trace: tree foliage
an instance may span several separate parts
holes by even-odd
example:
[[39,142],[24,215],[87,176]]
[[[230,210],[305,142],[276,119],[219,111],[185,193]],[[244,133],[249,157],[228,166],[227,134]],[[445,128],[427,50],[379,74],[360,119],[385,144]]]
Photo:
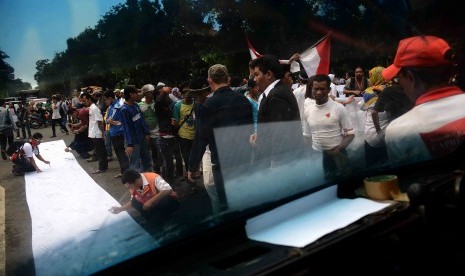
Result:
[[[91,85],[113,88],[129,83],[140,87],[144,84],[162,81],[171,85],[176,85],[196,75],[205,75],[208,67],[215,63],[225,63],[233,74],[245,76],[248,72],[247,64],[250,58],[244,36],[248,36],[258,51],[263,54],[267,53],[286,58],[311,46],[328,32],[332,30],[331,72],[341,75],[359,65],[369,68],[378,65],[386,66],[392,59],[398,40],[406,36],[423,33],[439,35],[450,41],[461,41],[458,29],[437,23],[445,18],[434,17],[433,8],[445,8],[436,1],[429,5],[409,6],[409,1],[317,0],[253,0],[175,0],[127,0],[125,4],[115,6],[103,16],[95,27],[86,29],[76,37],[67,39],[67,49],[55,55],[53,60],[37,60],[35,78],[41,89],[49,93],[68,92],[75,88]],[[458,26],[464,19],[449,19],[451,25]],[[457,18],[462,18],[457,11],[443,11],[453,12]],[[456,45],[463,50],[463,42]]]
[[23,82],[20,78],[14,78],[14,68],[9,64],[5,61],[10,57],[6,53],[0,50],[0,97],[4,97],[13,96],[17,95],[17,92],[21,90],[32,89],[31,84],[27,82]]

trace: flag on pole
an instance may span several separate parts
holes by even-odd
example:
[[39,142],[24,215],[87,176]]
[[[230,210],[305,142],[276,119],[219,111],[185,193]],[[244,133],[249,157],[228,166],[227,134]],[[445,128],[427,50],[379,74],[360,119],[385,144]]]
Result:
[[[300,61],[306,72],[308,76],[319,74],[329,74],[330,60],[330,33],[323,38],[314,45],[306,50],[300,54]],[[300,71],[300,66],[296,61],[295,64],[291,64],[291,73],[293,70]]]
[[247,36],[247,35],[245,36],[246,40],[249,50],[249,54],[250,52],[251,58],[252,60],[257,58],[258,57],[263,56],[257,52],[252,45],[249,40]]
[[[311,76],[317,74],[329,74],[330,58],[330,39],[331,31],[326,36],[300,54],[300,61],[308,76]],[[263,55],[258,53],[252,45],[247,36],[246,35],[246,40],[252,60]],[[299,63],[295,61],[291,63],[290,70],[292,73],[299,72],[301,69]],[[290,60],[280,60],[280,64],[288,64]]]

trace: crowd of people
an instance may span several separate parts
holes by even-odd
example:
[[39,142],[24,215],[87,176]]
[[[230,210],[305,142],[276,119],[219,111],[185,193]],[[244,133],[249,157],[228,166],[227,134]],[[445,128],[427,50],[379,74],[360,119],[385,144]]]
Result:
[[[68,112],[70,123],[67,127],[59,108],[60,98],[52,97],[52,117],[53,137],[57,136],[53,127],[58,124],[63,132],[75,134],[75,139],[65,150],[73,150],[89,161],[98,161],[98,167],[93,174],[106,173],[113,151],[119,163],[120,173],[116,175],[131,192],[131,202],[109,209],[115,214],[132,207],[146,214],[174,212],[178,207],[171,199],[176,198],[176,182],[187,181],[192,187],[193,193],[197,189],[195,179],[203,174],[203,181],[215,213],[227,210],[229,204],[224,182],[237,174],[239,166],[252,166],[258,170],[276,169],[293,161],[321,154],[325,177],[328,181],[351,174],[351,164],[347,149],[356,135],[352,123],[344,106],[356,97],[360,97],[359,106],[366,116],[363,138],[366,166],[392,166],[439,157],[451,152],[465,140],[464,94],[453,82],[454,61],[450,46],[441,38],[430,36],[418,36],[401,40],[393,65],[387,67],[375,66],[370,69],[366,78],[363,67],[356,66],[354,76],[346,81],[343,93],[348,97],[342,102],[334,90],[334,75],[321,74],[310,76],[301,71],[297,85],[289,85],[285,80],[287,73],[276,56],[264,55],[249,62],[250,75],[244,83],[233,85],[228,67],[217,63],[208,69],[208,75],[195,77],[172,88],[163,83],[147,84],[139,88],[129,85],[120,90],[90,91],[75,92]],[[31,147],[24,147],[24,151],[34,169],[39,172],[31,154],[41,141],[42,134],[29,135]],[[0,114],[2,150],[6,148],[5,126],[12,117]],[[39,159],[47,163],[40,155],[36,154]]]

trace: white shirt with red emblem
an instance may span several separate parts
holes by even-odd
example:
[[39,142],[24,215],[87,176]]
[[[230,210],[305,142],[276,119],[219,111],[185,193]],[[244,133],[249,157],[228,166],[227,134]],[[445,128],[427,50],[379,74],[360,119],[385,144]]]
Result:
[[317,105],[314,100],[307,98],[304,103],[304,117],[308,125],[304,123],[304,136],[308,137],[312,136],[312,148],[318,151],[323,151],[332,149],[340,145],[343,139],[346,134],[353,134],[353,128],[351,122],[350,122],[348,113],[343,105],[337,102],[330,100],[321,105]]
[[385,136],[388,154],[391,165],[396,166],[404,164],[415,163],[445,156],[456,150],[459,145],[465,141],[465,94],[457,87],[453,86],[438,89],[428,92],[417,99],[414,107],[408,112],[394,120],[387,127]]

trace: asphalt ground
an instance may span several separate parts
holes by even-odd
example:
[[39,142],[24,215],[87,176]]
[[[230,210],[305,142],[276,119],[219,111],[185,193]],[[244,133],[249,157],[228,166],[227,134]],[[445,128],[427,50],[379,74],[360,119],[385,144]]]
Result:
[[[25,189],[25,180],[24,176],[14,176],[11,171],[13,164],[10,160],[6,160],[0,159],[0,275],[35,275],[35,271],[31,240],[32,236],[31,219],[27,203]],[[91,177],[99,185],[108,193],[116,199],[120,204],[124,204],[129,198],[129,193],[119,179],[113,177],[119,173],[119,165],[115,154],[113,154],[113,161],[109,162],[108,170],[104,173],[95,175],[90,173],[98,169],[98,162],[88,162],[80,157],[73,150],[73,153],[78,162]],[[183,196],[181,200],[181,208],[178,213],[180,213],[183,219],[187,219],[193,222],[203,217],[208,216],[211,212],[210,203],[202,182],[201,176],[197,181],[198,191],[192,195],[190,192],[191,186],[184,181],[177,180],[174,184]],[[44,135],[43,142],[55,140],[63,140],[67,146],[74,138],[72,134],[66,135],[57,130],[57,137],[53,138],[48,138],[52,135],[51,126],[45,128],[35,129],[31,129],[31,133],[40,132]],[[143,224],[143,220],[135,210],[129,211],[129,213],[137,222]],[[48,156],[43,156],[46,160]]]

